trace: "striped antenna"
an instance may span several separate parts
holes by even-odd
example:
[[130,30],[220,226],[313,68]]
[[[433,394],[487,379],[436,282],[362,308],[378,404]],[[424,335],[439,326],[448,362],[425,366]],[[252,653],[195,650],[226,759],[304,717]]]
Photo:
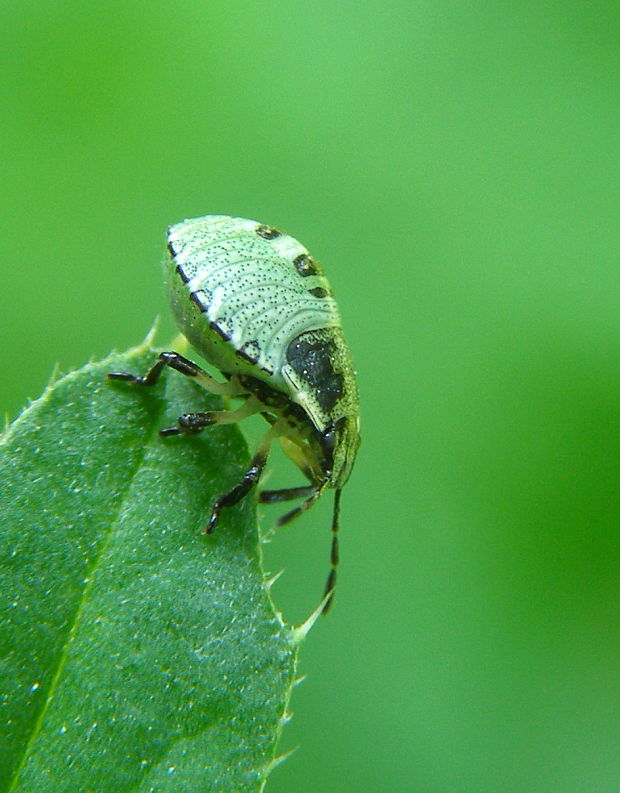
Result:
[[323,615],[327,614],[331,606],[334,599],[337,575],[337,569],[339,562],[339,539],[338,535],[339,529],[340,500],[341,496],[341,488],[335,490],[332,524],[332,536],[330,556],[330,564],[331,568],[327,580],[325,588],[324,595],[327,599],[322,610]]

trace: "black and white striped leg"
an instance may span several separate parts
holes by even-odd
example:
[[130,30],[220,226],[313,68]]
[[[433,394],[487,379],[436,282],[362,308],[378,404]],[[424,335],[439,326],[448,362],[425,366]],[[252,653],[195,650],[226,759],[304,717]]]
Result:
[[335,491],[332,521],[332,537],[330,555],[330,562],[331,568],[327,580],[324,592],[324,598],[327,597],[322,612],[323,615],[327,614],[332,605],[335,593],[337,574],[337,570],[339,563],[339,518],[340,508],[341,488]]

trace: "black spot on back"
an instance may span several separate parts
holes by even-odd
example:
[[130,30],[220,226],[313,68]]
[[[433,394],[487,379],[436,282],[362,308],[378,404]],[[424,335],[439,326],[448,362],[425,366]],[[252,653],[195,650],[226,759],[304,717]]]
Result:
[[318,274],[316,263],[308,254],[300,254],[292,261],[299,275],[305,277]]
[[273,239],[282,235],[282,232],[275,228],[266,225],[262,225],[257,227],[255,231],[261,237],[267,240]]
[[324,298],[328,295],[328,291],[322,287],[318,286],[308,290],[309,293],[318,298]]
[[191,293],[190,297],[197,306],[202,312],[206,312],[209,307],[205,300],[205,294],[202,290],[198,290]]
[[315,333],[310,332],[299,336],[288,345],[286,356],[287,361],[292,368],[312,389],[321,408],[328,413],[332,411],[336,403],[343,396],[343,375],[337,371],[336,346],[332,339],[322,339]]
[[[254,365],[258,364],[259,359],[261,352],[259,344],[255,339],[250,341],[246,342],[238,349],[234,352],[241,358]],[[261,366],[260,369],[268,375],[272,375],[273,371],[265,366]]]
[[240,348],[236,350],[236,354],[252,364],[256,364],[260,354],[260,348],[258,343],[255,339],[244,343]]
[[231,336],[218,325],[214,320],[209,323],[210,328],[216,332],[223,340],[228,341],[231,339]]
[[184,283],[188,283],[189,279],[180,265],[177,265],[176,270],[177,273],[183,282]]

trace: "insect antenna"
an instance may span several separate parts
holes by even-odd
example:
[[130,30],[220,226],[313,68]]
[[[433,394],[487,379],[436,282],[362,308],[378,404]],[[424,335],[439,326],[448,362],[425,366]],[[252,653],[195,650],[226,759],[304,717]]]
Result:
[[331,606],[334,599],[337,575],[337,569],[339,562],[339,518],[340,508],[341,488],[335,490],[332,524],[332,537],[330,555],[330,562],[331,568],[327,580],[323,596],[328,598],[325,602],[322,612],[323,615],[327,614]]

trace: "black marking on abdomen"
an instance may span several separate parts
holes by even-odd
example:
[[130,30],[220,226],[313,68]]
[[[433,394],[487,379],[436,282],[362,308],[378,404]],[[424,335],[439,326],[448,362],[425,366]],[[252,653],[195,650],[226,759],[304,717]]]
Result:
[[181,266],[182,265],[177,265],[176,270],[177,273],[181,279],[183,283],[188,283],[190,279],[187,277],[184,271]]
[[292,368],[311,388],[312,392],[321,408],[328,414],[332,411],[337,401],[343,396],[344,380],[342,373],[337,371],[338,363],[336,345],[333,340],[320,331],[310,332],[299,335],[288,346],[286,354],[286,360]]
[[173,240],[169,239],[168,238],[167,245],[167,249],[170,255],[173,259],[176,257],[176,252],[174,248]]
[[324,298],[328,296],[328,291],[322,287],[318,286],[308,290],[308,292],[317,298]]
[[190,293],[190,297],[200,310],[200,311],[205,312],[208,310],[209,306],[204,300],[205,294],[203,290],[198,290]]
[[260,348],[258,342],[255,340],[251,340],[244,343],[240,348],[235,351],[238,356],[253,364],[257,364],[260,354]]
[[299,275],[305,277],[318,274],[316,263],[308,254],[300,254],[292,261]]
[[[261,353],[260,346],[257,340],[251,340],[245,343],[238,349],[234,352],[240,357],[253,365],[257,365]],[[261,366],[260,369],[268,375],[272,375],[274,371]]]
[[255,228],[256,233],[261,237],[267,240],[271,240],[278,237],[282,235],[282,232],[275,228],[266,225],[262,225]]
[[210,328],[219,335],[222,339],[226,341],[230,341],[231,337],[232,336],[222,329],[214,320],[209,323]]
[[270,412],[261,412],[269,423],[274,424],[274,420],[270,417],[270,413],[294,418],[298,427],[311,424],[309,417],[303,408],[290,400],[289,396],[278,389],[273,387],[266,382],[250,375],[241,374],[238,379],[242,386],[250,393],[255,395]]

